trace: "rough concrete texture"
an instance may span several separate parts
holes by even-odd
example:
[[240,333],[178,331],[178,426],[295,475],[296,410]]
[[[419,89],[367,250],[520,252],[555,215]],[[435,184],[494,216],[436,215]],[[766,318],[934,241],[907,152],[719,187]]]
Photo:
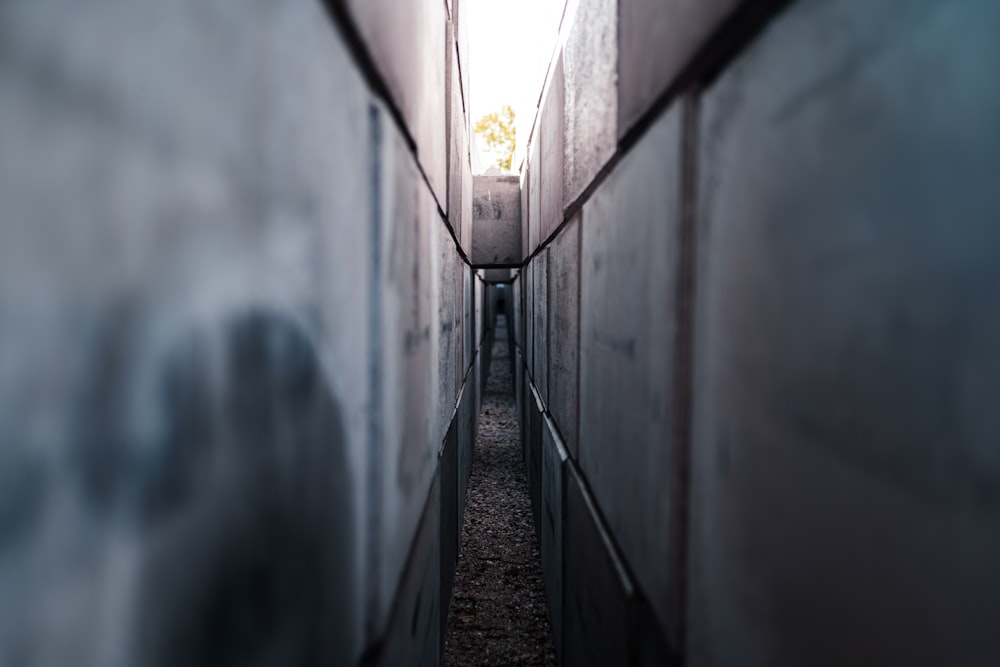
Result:
[[544,248],[533,260],[531,266],[533,274],[533,305],[535,313],[533,335],[534,339],[533,350],[533,381],[544,403],[548,403],[548,384],[547,379],[548,363],[549,333],[547,327],[548,299],[548,259],[550,248]]
[[520,175],[520,180],[522,223],[521,229],[522,251],[521,258],[527,258],[530,254],[529,245],[530,241],[529,224],[530,205],[529,202],[530,187],[529,176],[529,167],[530,157],[526,156]]
[[545,578],[545,587],[556,653],[562,657],[563,597],[563,566],[564,558],[563,539],[564,507],[564,469],[569,455],[551,420],[546,418],[543,425],[541,463],[541,486],[540,537],[542,566]]
[[477,396],[474,372],[466,383],[460,398],[458,413],[458,450],[457,454],[458,488],[458,524],[461,528],[464,511],[467,486],[472,464],[472,456],[476,432],[478,424],[478,414],[476,410]]
[[456,238],[461,239],[462,229],[463,193],[465,178],[464,170],[469,168],[467,156],[468,133],[465,113],[461,97],[461,87],[456,48],[453,37],[455,28],[450,21],[447,27],[448,38],[447,51],[448,88],[447,95],[448,112],[447,125],[448,130],[447,197],[446,208],[448,220]]
[[475,294],[474,305],[474,318],[473,329],[475,336],[475,351],[478,352],[481,346],[484,335],[484,318],[483,311],[484,297],[483,284],[478,274],[473,273],[473,289]]
[[529,203],[528,216],[528,250],[526,257],[533,253],[538,246],[540,241],[541,199],[541,152],[540,146],[533,149],[529,157],[528,170]]
[[531,229],[531,234],[538,234],[538,243],[543,243],[563,220],[564,138],[564,87],[563,58],[559,57],[551,72],[545,98],[539,111],[539,126],[535,129],[540,139],[538,184],[539,189],[538,217],[532,217],[532,225],[539,229]]
[[465,306],[466,296],[464,290],[465,271],[466,265],[459,255],[455,254],[450,258],[454,266],[453,270],[455,297],[454,325],[456,333],[454,356],[455,354],[455,362],[454,362],[456,378],[455,386],[458,393],[461,393],[467,370],[465,363],[465,347],[469,333],[464,324]]
[[[154,3],[33,1],[0,5],[3,50],[0,85],[0,548],[0,664],[32,666],[130,664],[154,665],[242,663],[263,652],[282,664],[349,661],[361,650],[362,615],[356,613],[368,572],[362,553],[341,547],[365,542],[369,310],[357,277],[370,275],[369,197],[372,156],[369,97],[319,3],[264,3],[178,2]],[[208,622],[241,611],[260,621],[246,638],[205,633]],[[255,576],[282,588],[284,596],[264,606],[233,596],[233,590]]]
[[461,75],[463,107],[468,117],[470,113],[470,74],[471,70],[469,52],[469,21],[464,18],[465,3],[475,0],[453,0],[453,23],[456,27],[456,40],[459,59],[458,64]]
[[845,1],[794,4],[708,93],[704,105],[700,210],[695,425],[690,639],[691,665],[986,665],[998,662],[1000,603],[1000,490],[1000,415],[994,407],[1000,392],[1000,262],[1000,193],[994,183],[1000,160],[1000,90],[993,65],[1000,59],[1000,4],[983,1],[873,3]]
[[469,146],[467,142],[461,159],[466,163],[462,169],[462,197],[461,230],[461,244],[467,258],[471,258],[472,254],[473,205],[474,197],[474,181],[469,154]]
[[[696,3],[685,0],[619,0],[618,103],[618,137],[623,136],[670,86],[685,66],[709,37],[739,4],[739,0],[702,0]],[[649,57],[654,51],[657,57]]]
[[440,662],[441,639],[440,634],[442,608],[440,572],[440,490],[439,479],[435,477],[421,512],[418,527],[400,585],[388,626],[394,630],[387,634],[385,643],[376,649],[374,658],[369,657],[368,662],[383,667],[393,667],[406,664],[421,667],[436,667]]
[[419,161],[443,210],[447,205],[447,119],[446,36],[447,14],[443,1],[427,0],[400,4],[397,0],[334,0],[346,4],[375,63],[406,123],[408,131],[416,143]]
[[463,367],[466,372],[471,368],[478,345],[476,338],[474,313],[476,300],[474,289],[473,270],[467,265],[463,265],[463,288],[464,302],[463,323],[464,337],[464,360]]
[[437,218],[431,218],[431,228],[436,262],[431,264],[432,275],[437,275],[438,286],[436,292],[436,317],[432,324],[436,346],[438,397],[436,401],[437,420],[432,443],[441,444],[454,416],[459,388],[458,364],[459,342],[457,336],[458,292],[456,288],[461,265],[455,244],[444,222]]
[[562,664],[585,667],[632,664],[635,627],[633,623],[634,589],[620,560],[615,554],[607,532],[603,529],[595,506],[574,468],[567,464],[564,479],[565,522],[563,539],[564,553],[571,552],[571,556],[564,558]]
[[509,281],[512,277],[513,269],[486,269],[484,272],[484,281],[488,283],[501,283]]
[[522,261],[521,248],[521,197],[518,176],[475,176],[473,194],[472,264],[478,267],[494,267],[519,265]]
[[467,518],[462,528],[461,552],[442,664],[446,667],[529,665],[555,665],[537,536],[533,534],[531,506],[517,437],[518,425],[511,384],[506,320],[498,318],[491,355],[484,349],[484,358],[490,358],[490,375],[484,393],[473,471],[469,482]]
[[439,507],[440,554],[439,571],[440,590],[439,595],[440,607],[438,636],[442,644],[446,635],[449,610],[459,549],[462,510],[465,509],[460,505],[459,452],[459,432],[460,420],[456,418],[450,426],[441,451],[439,461],[440,498]]
[[549,271],[547,323],[547,336],[557,343],[549,346],[547,379],[549,396],[549,409],[565,438],[567,447],[575,458],[577,453],[579,354],[580,246],[580,213],[567,226],[558,236],[549,248]]
[[438,327],[436,309],[432,310],[432,297],[440,277],[432,272],[435,263],[426,261],[431,255],[431,225],[442,225],[435,204],[403,140],[389,125],[381,161],[385,182],[380,238],[382,261],[373,287],[379,294],[383,375],[379,398],[384,408],[381,430],[380,500],[385,514],[381,524],[384,561],[381,565],[380,614],[388,610],[409,550],[422,506],[420,501],[426,494],[435,472],[440,441],[436,441],[437,396],[425,391],[434,381],[432,358],[437,349],[432,338]]
[[669,543],[673,527],[677,471],[673,465],[676,445],[673,438],[675,402],[673,382],[677,268],[681,205],[679,187],[681,113],[675,109],[665,114],[587,203],[583,211],[580,313],[580,403],[579,463],[609,524],[643,590],[649,595],[665,627],[677,621],[666,614],[679,591],[669,589],[671,567],[676,567],[680,546]]
[[526,303],[525,306],[526,320],[525,324],[526,362],[526,369],[530,377],[534,375],[534,365],[535,331],[536,311],[534,307],[535,300],[533,259],[522,270],[523,274],[526,278],[524,287]]
[[[617,0],[580,0],[564,49],[565,84],[565,148],[561,203],[565,205],[575,200],[614,153],[617,146],[617,75],[618,49]],[[547,169],[544,177],[550,176]]]
[[512,312],[511,325],[511,336],[516,347],[523,347],[523,335],[521,332],[521,328],[523,320],[522,307],[522,283],[519,271],[514,270],[511,283]]
[[529,491],[531,497],[534,523],[536,534],[541,534],[541,477],[542,445],[543,432],[545,425],[544,405],[533,383],[529,380],[527,387],[528,437],[524,445]]

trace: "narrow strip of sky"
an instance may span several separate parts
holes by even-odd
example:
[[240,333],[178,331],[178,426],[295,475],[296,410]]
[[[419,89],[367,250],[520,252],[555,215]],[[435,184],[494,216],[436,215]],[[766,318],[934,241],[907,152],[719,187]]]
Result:
[[[470,120],[472,124],[486,114],[500,110],[504,104],[510,104],[515,110],[517,130],[517,144],[511,168],[516,172],[524,155],[549,61],[554,49],[565,0],[464,0],[463,11],[468,8],[469,28],[470,87]],[[494,159],[479,141],[483,168],[493,165]]]

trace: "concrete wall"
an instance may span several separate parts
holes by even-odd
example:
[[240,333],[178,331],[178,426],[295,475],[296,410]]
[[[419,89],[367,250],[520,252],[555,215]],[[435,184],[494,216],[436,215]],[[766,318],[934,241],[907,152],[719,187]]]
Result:
[[460,0],[410,2],[181,0],[170,2],[23,0],[0,6],[0,492],[0,665],[437,664],[483,380],[481,345],[489,343],[493,292],[469,266],[472,180],[467,142],[467,61]]
[[996,619],[1000,617],[1000,418],[992,405],[1000,394],[1000,261],[1000,193],[993,182],[1000,165],[1000,80],[994,75],[1000,10],[989,0],[799,1],[581,0],[569,3],[521,175],[525,260],[513,283],[519,411],[557,648],[564,665],[681,663],[694,666],[833,665],[984,665],[1000,663]]

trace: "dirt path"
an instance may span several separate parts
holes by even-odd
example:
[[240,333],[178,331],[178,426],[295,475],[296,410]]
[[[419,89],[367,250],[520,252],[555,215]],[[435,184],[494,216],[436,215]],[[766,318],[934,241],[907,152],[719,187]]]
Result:
[[483,399],[469,487],[453,596],[451,602],[442,664],[446,667],[463,667],[556,664],[543,586],[538,541],[533,529],[526,474],[518,440],[519,433],[508,349],[506,324],[502,314],[498,319],[489,377]]

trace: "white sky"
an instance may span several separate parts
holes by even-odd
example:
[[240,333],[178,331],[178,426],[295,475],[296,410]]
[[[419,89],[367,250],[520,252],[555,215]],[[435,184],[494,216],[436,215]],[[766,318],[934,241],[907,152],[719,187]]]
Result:
[[[474,125],[477,120],[488,113],[499,111],[503,104],[511,104],[515,111],[517,130],[517,144],[511,169],[516,172],[523,157],[548,64],[554,49],[565,0],[464,0],[463,11],[468,10],[470,77],[470,123]],[[485,152],[485,146],[480,142],[483,169],[494,166],[495,158]]]

